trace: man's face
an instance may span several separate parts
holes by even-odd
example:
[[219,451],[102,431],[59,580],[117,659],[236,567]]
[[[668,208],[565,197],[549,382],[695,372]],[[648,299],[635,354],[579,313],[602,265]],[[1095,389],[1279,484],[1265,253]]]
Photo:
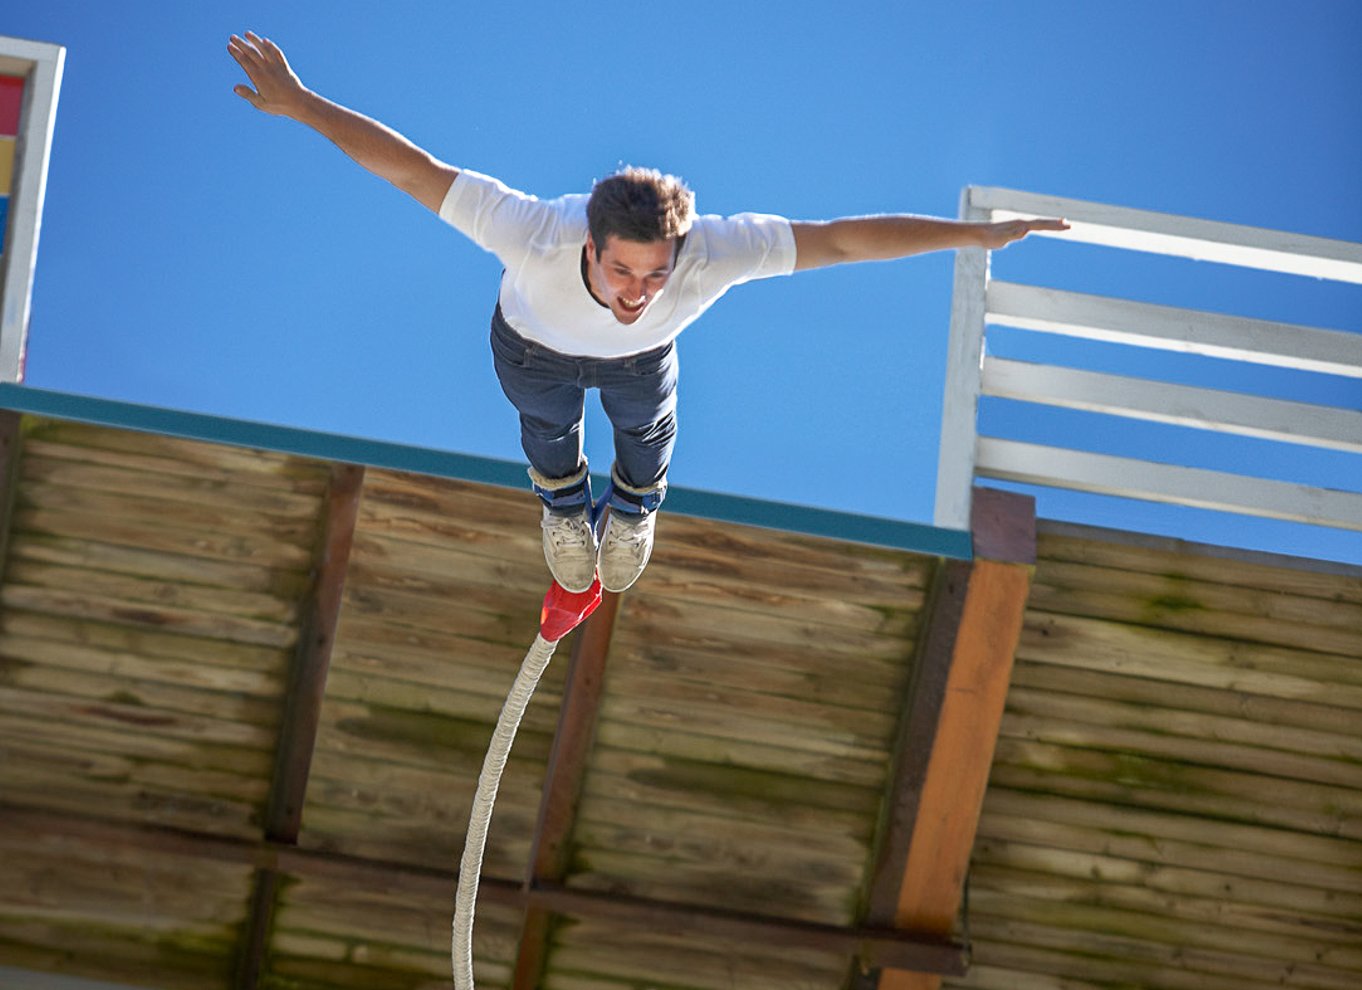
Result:
[[610,309],[619,323],[631,324],[638,320],[652,301],[660,295],[674,267],[675,242],[668,240],[641,242],[622,239],[615,235],[609,235],[603,248],[598,251],[589,234],[587,241],[588,275],[592,290]]

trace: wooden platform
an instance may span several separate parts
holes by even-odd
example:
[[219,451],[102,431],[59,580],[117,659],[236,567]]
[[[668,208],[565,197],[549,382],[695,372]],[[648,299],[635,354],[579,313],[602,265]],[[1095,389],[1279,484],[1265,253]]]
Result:
[[[664,513],[648,574],[560,647],[517,738],[492,824],[474,939],[478,986],[531,989],[930,986],[997,988],[1359,986],[1362,962],[1362,573],[1035,523],[1025,499],[983,496],[974,561]],[[453,891],[470,798],[495,716],[534,632],[546,580],[533,497],[490,485],[7,413],[0,613],[0,965],[31,971],[34,988],[61,975],[150,988],[445,988]]]

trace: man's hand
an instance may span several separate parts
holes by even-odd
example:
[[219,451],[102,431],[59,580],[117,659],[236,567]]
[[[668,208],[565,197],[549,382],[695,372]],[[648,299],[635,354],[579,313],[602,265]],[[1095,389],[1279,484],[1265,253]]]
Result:
[[263,112],[289,117],[316,130],[363,167],[394,185],[437,213],[459,170],[438,160],[385,125],[331,101],[304,87],[289,65],[282,51],[272,42],[248,31],[244,39],[232,35],[227,49],[246,72],[254,88],[238,83],[233,91]]
[[245,72],[255,89],[240,83],[234,87],[234,92],[265,113],[296,117],[308,92],[290,67],[282,51],[271,41],[247,31],[244,39],[234,35],[229,39],[228,50]]
[[1063,231],[1069,229],[1069,224],[1063,219],[1036,218],[1027,220],[1020,219],[997,222],[982,225],[979,246],[988,249],[998,249],[1024,237],[1034,231]]

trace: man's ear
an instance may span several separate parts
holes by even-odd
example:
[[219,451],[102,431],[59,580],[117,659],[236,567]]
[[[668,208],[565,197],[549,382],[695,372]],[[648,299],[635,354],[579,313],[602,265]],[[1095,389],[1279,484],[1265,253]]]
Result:
[[588,232],[585,245],[589,259],[593,257],[595,261],[600,262],[599,253],[595,247],[592,235]]

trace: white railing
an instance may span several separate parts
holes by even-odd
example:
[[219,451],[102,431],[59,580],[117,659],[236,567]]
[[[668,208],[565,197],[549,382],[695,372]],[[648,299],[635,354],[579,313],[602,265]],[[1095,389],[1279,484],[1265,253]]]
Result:
[[55,113],[64,63],[65,49],[56,45],[0,36],[0,75],[24,79],[18,132],[13,139],[14,147],[4,152],[13,156],[9,188],[0,192],[8,195],[8,226],[0,253],[0,382],[22,381],[35,267]]
[[[972,248],[957,253],[935,516],[938,527],[968,529],[970,492],[975,478],[988,478],[1358,530],[1362,530],[1362,493],[977,435],[979,397],[987,396],[1362,455],[1362,413],[1355,409],[1304,403],[997,358],[986,354],[986,327],[995,326],[1207,356],[1274,367],[1362,379],[1362,335],[990,280],[987,252]],[[1362,244],[992,188],[969,187],[962,196],[960,218],[981,221],[1043,216],[1068,218],[1070,231],[1040,236],[1362,284]]]

